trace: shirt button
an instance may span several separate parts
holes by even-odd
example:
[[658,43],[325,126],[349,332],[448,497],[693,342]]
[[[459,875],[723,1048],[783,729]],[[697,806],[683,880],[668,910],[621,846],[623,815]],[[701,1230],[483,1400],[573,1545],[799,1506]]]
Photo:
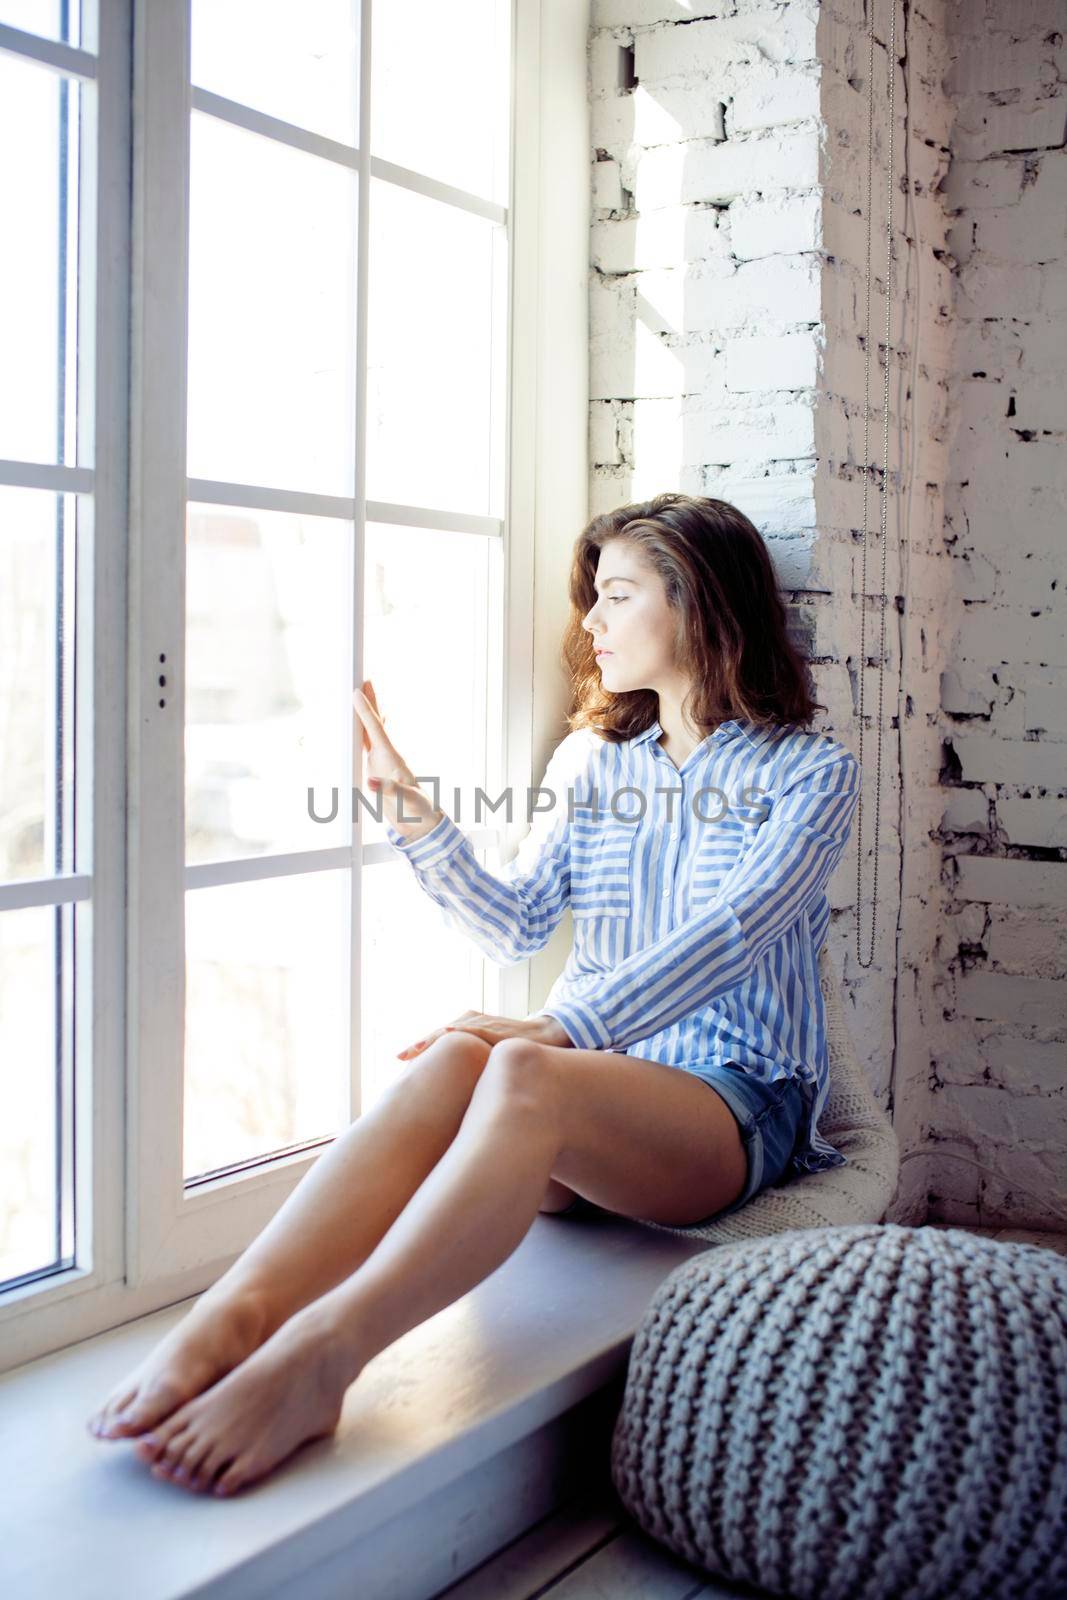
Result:
[[672,891],[668,888],[662,892],[664,898],[669,897]]
[[669,836],[672,840],[677,839],[679,835],[677,831],[672,831]]

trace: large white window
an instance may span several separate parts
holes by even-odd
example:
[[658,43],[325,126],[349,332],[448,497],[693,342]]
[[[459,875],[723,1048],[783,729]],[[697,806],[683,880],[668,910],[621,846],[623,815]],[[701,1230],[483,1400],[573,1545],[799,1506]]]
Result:
[[[402,1046],[467,1006],[523,1015],[529,974],[494,966],[444,924],[353,789],[362,775],[351,688],[372,676],[393,740],[492,866],[526,828],[457,815],[453,796],[522,788],[541,754],[534,682],[539,651],[529,599],[538,559],[556,561],[562,601],[566,556],[585,511],[584,207],[557,232],[565,254],[544,266],[545,192],[567,127],[582,150],[585,21],[549,32],[562,3],[414,0],[82,0],[0,0],[0,214],[15,248],[0,254],[0,1370],[206,1287],[263,1226],[328,1140],[383,1092]],[[545,73],[562,50],[567,68],[546,142]],[[553,364],[540,347],[544,314],[553,306],[567,355]],[[541,450],[553,453],[535,504]]]

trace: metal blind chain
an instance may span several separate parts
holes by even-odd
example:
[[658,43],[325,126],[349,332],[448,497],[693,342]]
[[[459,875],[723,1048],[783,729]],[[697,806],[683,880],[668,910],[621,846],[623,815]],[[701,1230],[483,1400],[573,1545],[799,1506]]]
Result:
[[[874,856],[869,957],[863,960],[860,937],[864,804],[862,786],[857,811],[856,946],[858,965],[867,968],[873,964],[876,934],[878,869],[881,809],[880,803],[885,660],[889,423],[893,177],[896,0],[890,0],[891,20],[888,54],[888,163],[885,295],[885,372],[883,396],[884,423],[880,529],[881,539],[881,634],[879,650],[878,711],[875,727],[877,746],[875,795]],[[862,770],[864,737],[864,696],[866,653],[865,633],[867,582],[868,491],[872,466],[869,446],[871,334],[870,302],[871,292],[873,136],[874,0],[868,0],[870,11],[868,66],[867,195],[865,334],[865,386],[863,440],[863,525],[860,625],[859,700],[859,761]]]

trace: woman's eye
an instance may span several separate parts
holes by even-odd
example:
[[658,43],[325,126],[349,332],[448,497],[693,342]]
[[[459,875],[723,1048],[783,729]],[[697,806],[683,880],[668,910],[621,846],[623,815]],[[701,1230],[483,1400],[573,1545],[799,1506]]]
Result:
[[628,597],[617,596],[608,597],[615,603],[619,603],[625,600]]

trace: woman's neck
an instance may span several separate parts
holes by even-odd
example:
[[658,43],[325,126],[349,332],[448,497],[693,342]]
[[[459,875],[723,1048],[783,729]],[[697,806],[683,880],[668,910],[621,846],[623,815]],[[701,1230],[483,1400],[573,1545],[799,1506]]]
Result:
[[680,701],[661,694],[657,719],[662,731],[657,741],[676,765],[680,765],[688,756],[714,729],[698,727],[684,714]]

